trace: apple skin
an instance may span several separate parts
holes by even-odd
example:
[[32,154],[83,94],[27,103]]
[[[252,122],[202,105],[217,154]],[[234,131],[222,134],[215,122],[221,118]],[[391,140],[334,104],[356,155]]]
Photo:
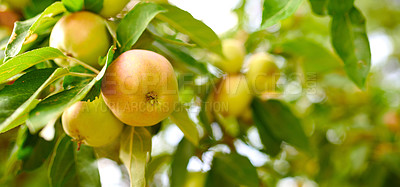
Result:
[[222,50],[224,57],[216,57],[215,62],[214,64],[219,68],[225,72],[229,74],[237,73],[241,70],[246,52],[245,48],[242,42],[238,40],[234,39],[226,39],[222,41]]
[[99,14],[105,18],[112,17],[116,16],[118,13],[122,11],[122,10],[127,4],[130,0],[103,0],[103,7]]
[[277,81],[279,78],[279,70],[275,63],[274,64],[272,56],[268,55],[267,53],[261,52],[255,54],[251,56],[248,62],[248,70],[246,74],[247,79],[250,87],[253,93],[258,94],[262,93],[266,91],[274,91],[275,89],[275,85]]
[[63,128],[67,135],[71,137],[80,144],[81,143],[94,147],[98,147],[106,145],[110,143],[119,136],[123,128],[123,123],[116,118],[108,108],[101,97],[97,97],[94,101],[90,102],[79,101],[64,111],[62,118],[62,122]]
[[226,117],[232,116],[234,117],[238,117],[244,112],[246,108],[248,108],[252,99],[252,95],[248,86],[245,76],[241,74],[232,74],[234,75],[229,75],[223,78],[218,87],[214,92],[214,102],[213,107],[214,111],[220,113]]
[[106,103],[117,118],[126,124],[133,126],[149,126],[154,125],[166,118],[173,112],[178,101],[178,83],[172,66],[166,58],[152,51],[134,49],[127,51],[122,54],[116,59],[112,63],[108,68],[102,81],[102,93]]
[[[85,11],[76,12],[63,17],[57,22],[52,31],[50,37],[50,47],[58,48],[63,52],[86,63],[91,66],[98,69],[101,68],[98,62],[99,57],[105,56],[111,44],[111,37],[107,29],[103,18],[93,13]],[[55,62],[62,67],[71,66],[75,63],[60,59],[56,59]]]

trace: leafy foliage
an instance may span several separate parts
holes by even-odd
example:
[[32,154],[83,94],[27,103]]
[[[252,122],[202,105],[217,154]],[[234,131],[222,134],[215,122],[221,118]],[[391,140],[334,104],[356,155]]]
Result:
[[49,175],[50,177],[50,182],[51,186],[56,186],[58,187],[75,185],[78,186],[100,186],[100,178],[93,149],[93,148],[83,145],[80,147],[79,152],[75,143],[67,136],[61,137],[56,146],[56,148],[51,159]]

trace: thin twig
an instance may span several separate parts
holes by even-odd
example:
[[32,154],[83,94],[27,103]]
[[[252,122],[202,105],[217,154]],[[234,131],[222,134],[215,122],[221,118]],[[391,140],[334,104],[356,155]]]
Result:
[[97,75],[95,74],[83,73],[71,72],[68,74],[72,76],[83,77],[94,77]]
[[80,65],[81,65],[86,68],[97,74],[101,73],[100,72],[100,71],[89,65],[75,58],[68,56],[67,55],[67,59],[70,60],[74,61],[75,62]]

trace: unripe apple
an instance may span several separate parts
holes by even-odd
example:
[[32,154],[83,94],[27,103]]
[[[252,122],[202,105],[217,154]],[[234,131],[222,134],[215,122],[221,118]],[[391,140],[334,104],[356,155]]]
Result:
[[106,103],[114,114],[124,123],[133,126],[149,126],[154,125],[166,118],[173,112],[178,101],[178,86],[176,77],[172,66],[166,58],[154,52],[145,50],[136,50],[138,49],[125,52],[112,62],[108,68],[102,81],[102,93]]
[[[241,74],[234,75],[229,75],[223,78],[223,79],[214,93],[214,98],[215,96],[214,103],[215,101],[214,107],[214,111],[220,113],[225,116],[232,116],[237,117],[241,115],[249,105],[252,99],[252,95],[248,86],[245,76]],[[218,108],[216,104],[218,104]]]
[[[103,18],[93,13],[85,11],[76,12],[63,17],[57,22],[52,31],[50,37],[50,46],[59,49],[65,53],[86,63],[89,65],[98,69],[100,68],[98,61],[101,56],[105,56],[111,44],[111,37],[107,29]],[[72,62],[60,59],[56,59],[55,62],[61,66],[69,66],[75,64]]]
[[123,123],[116,118],[108,108],[104,102],[103,98],[100,96],[93,101],[89,102],[80,101],[72,105],[72,106],[65,110],[62,116],[62,122],[63,128],[67,135],[68,135],[78,142],[78,144],[83,143],[90,146],[97,147],[106,145],[111,142],[120,135],[123,128]]
[[278,68],[274,62],[272,57],[266,53],[262,52],[254,54],[250,58],[248,64],[248,70],[246,74],[247,79],[250,87],[253,92],[257,94],[261,93],[265,91],[274,91],[276,83],[276,82],[279,78]]
[[116,16],[118,13],[122,11],[122,10],[127,4],[130,0],[103,0],[103,7],[100,12],[99,14],[104,17],[107,17],[105,18]]
[[222,50],[224,57],[216,57],[216,59],[214,59],[215,63],[215,67],[216,66],[222,70],[227,73],[237,73],[241,70],[246,52],[244,45],[241,41],[234,39],[227,39],[222,41]]

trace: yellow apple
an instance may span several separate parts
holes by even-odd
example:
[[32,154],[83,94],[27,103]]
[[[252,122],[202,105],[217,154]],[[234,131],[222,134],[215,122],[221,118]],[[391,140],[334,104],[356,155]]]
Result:
[[223,78],[218,87],[214,92],[214,102],[213,107],[215,112],[219,112],[226,117],[231,116],[237,117],[241,115],[249,105],[252,99],[252,95],[248,86],[245,76],[241,74],[236,74],[234,75],[229,75]]
[[275,89],[276,82],[279,78],[279,70],[275,63],[274,62],[272,56],[268,55],[267,53],[261,52],[259,53],[253,54],[250,58],[248,64],[248,72],[247,70],[246,75],[248,82],[248,83],[253,93],[259,94],[264,92],[267,91],[274,91]]
[[108,108],[101,97],[97,97],[94,101],[90,102],[79,101],[64,111],[62,118],[62,122],[63,128],[67,135],[68,135],[78,142],[78,144],[83,143],[90,146],[97,147],[106,145],[111,142],[119,136],[123,128],[123,123],[116,118]]
[[221,69],[222,70],[227,73],[237,73],[241,70],[246,52],[244,45],[240,40],[232,39],[226,39],[222,41],[222,50],[224,57],[214,57],[213,62],[214,60],[214,65]]

